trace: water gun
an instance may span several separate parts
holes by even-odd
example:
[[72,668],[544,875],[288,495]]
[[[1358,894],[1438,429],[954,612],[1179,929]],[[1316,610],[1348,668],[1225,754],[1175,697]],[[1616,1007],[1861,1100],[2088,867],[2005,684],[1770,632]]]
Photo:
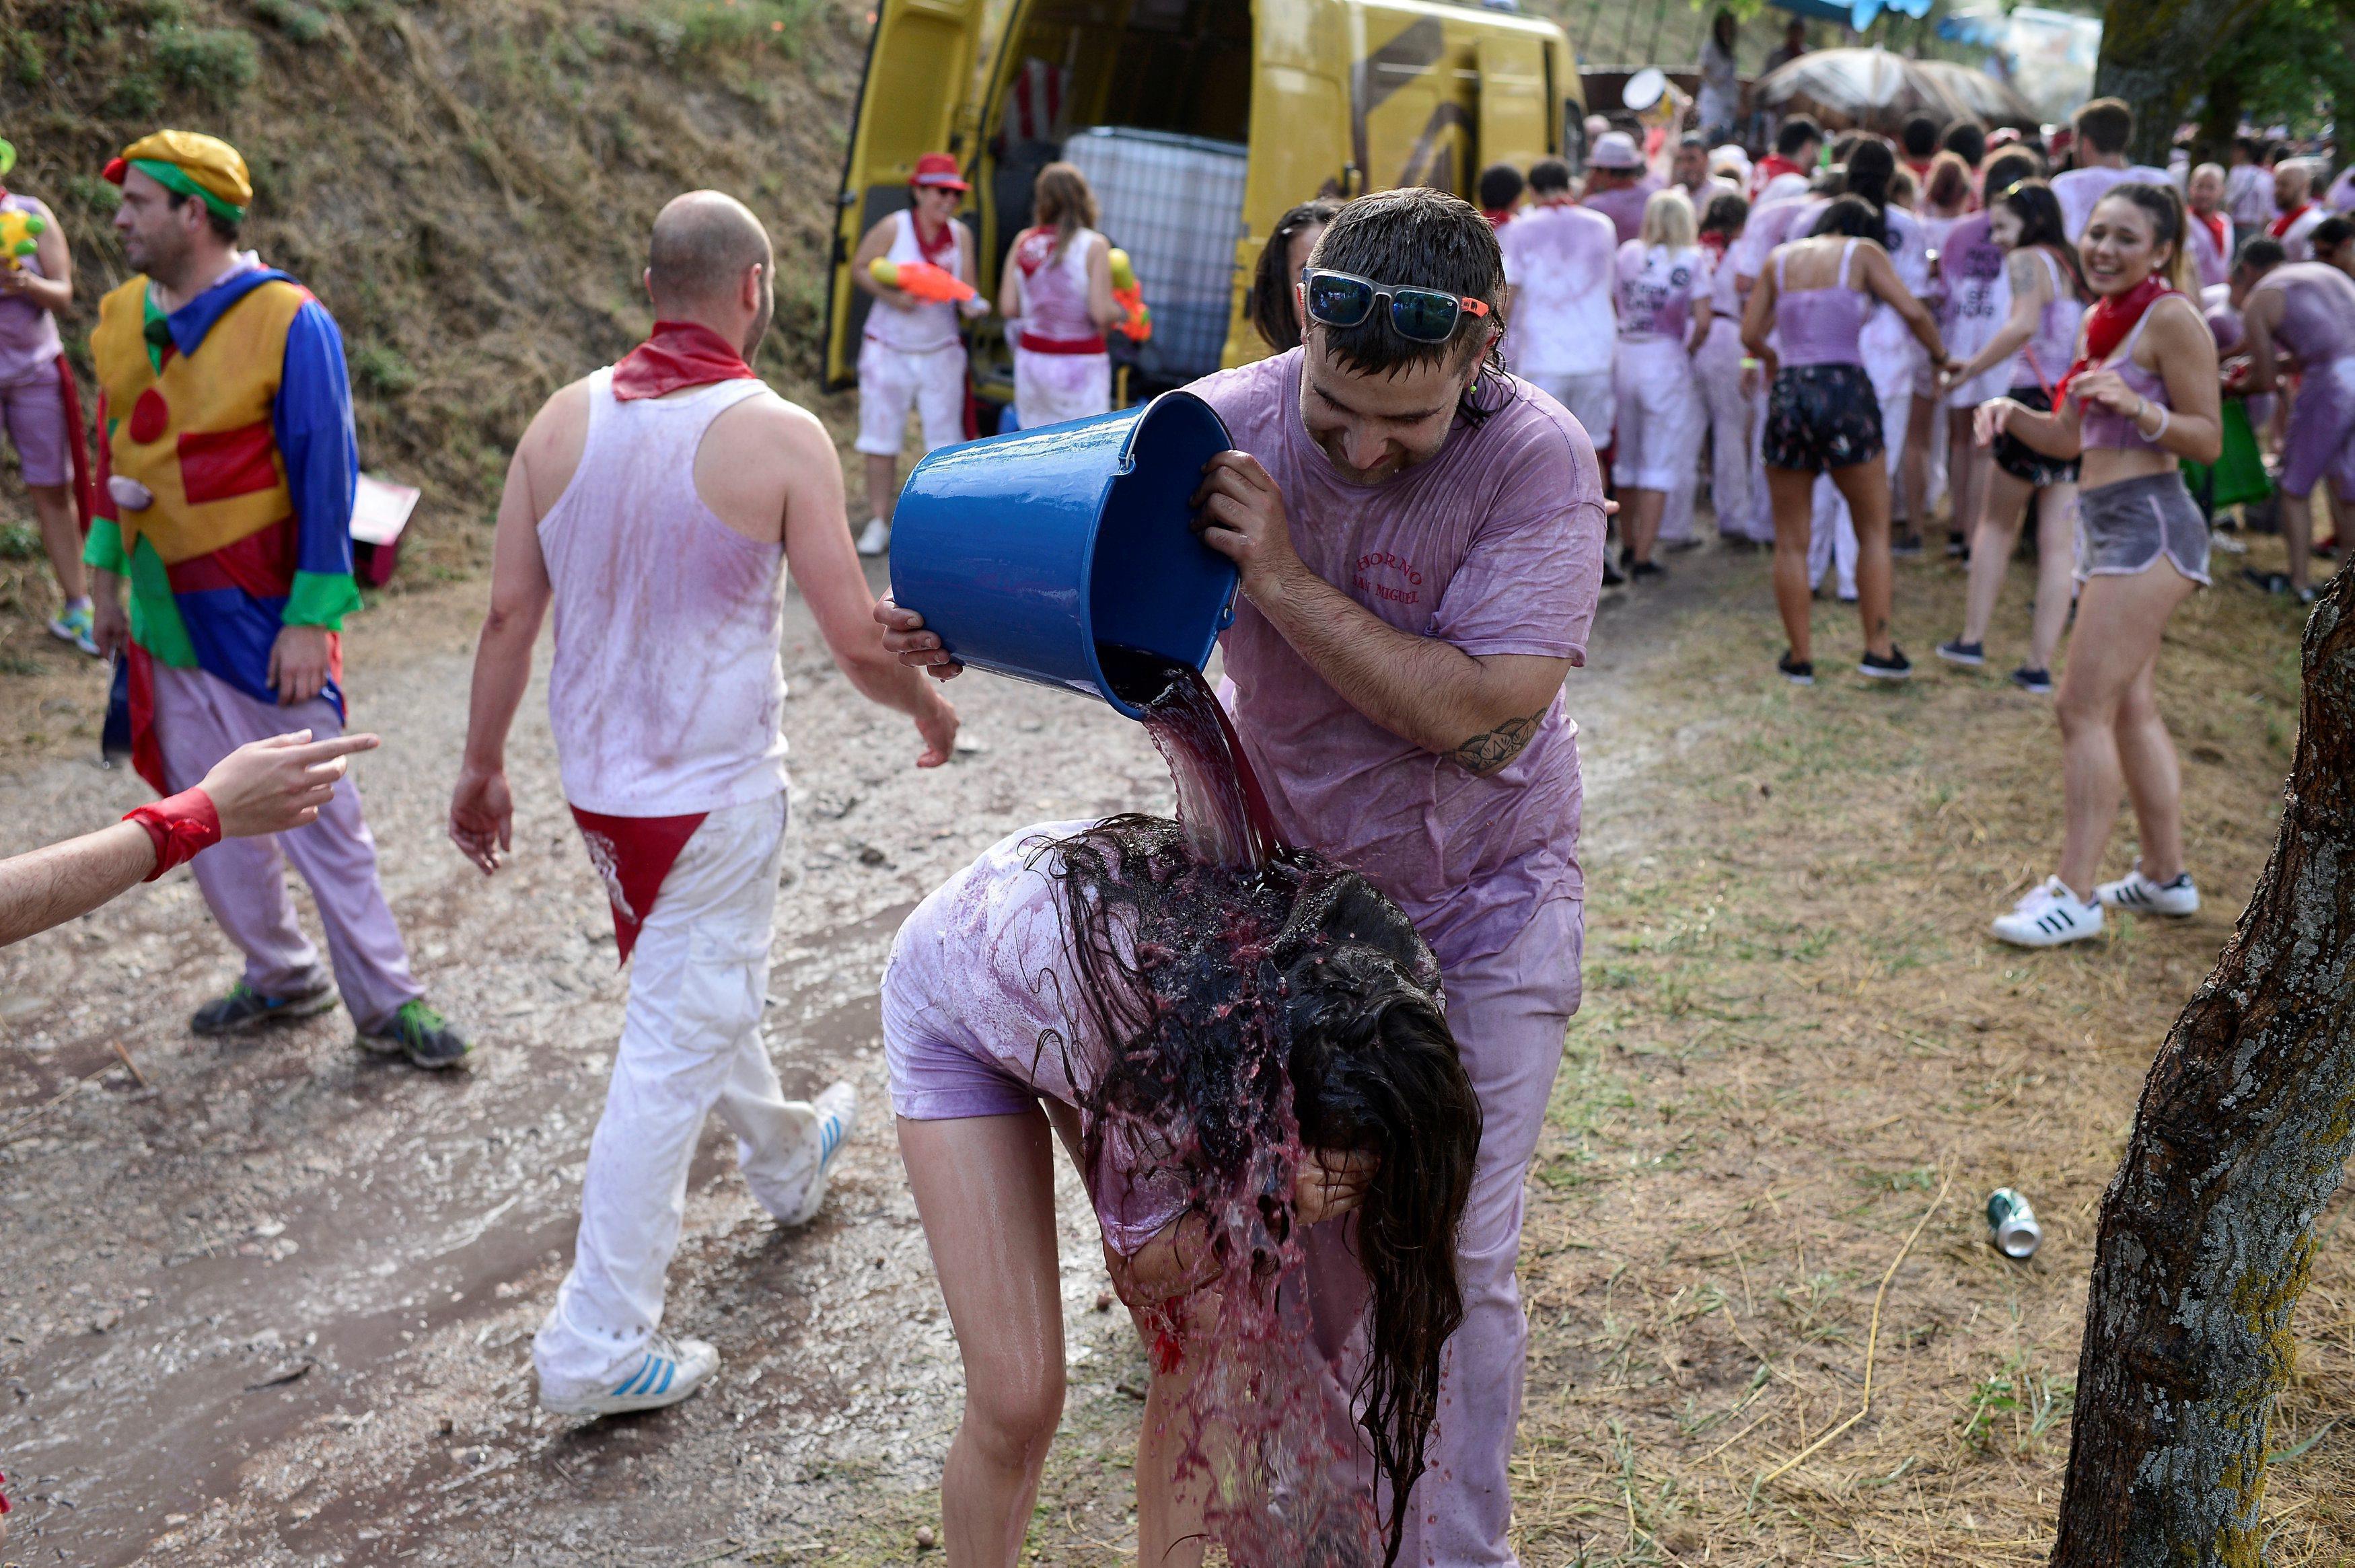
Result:
[[11,271],[20,269],[22,259],[35,255],[38,249],[37,237],[47,231],[48,222],[39,215],[13,209],[0,210],[0,259]]
[[1152,328],[1149,310],[1143,302],[1141,285],[1135,276],[1131,259],[1124,249],[1113,248],[1108,257],[1113,284],[1113,296],[1125,313],[1125,318],[1114,328],[1134,343],[1141,344],[1150,337]]
[[952,302],[960,304],[978,297],[975,288],[938,265],[919,261],[897,263],[879,256],[869,264],[869,274],[879,286],[896,288],[916,299],[928,302]]

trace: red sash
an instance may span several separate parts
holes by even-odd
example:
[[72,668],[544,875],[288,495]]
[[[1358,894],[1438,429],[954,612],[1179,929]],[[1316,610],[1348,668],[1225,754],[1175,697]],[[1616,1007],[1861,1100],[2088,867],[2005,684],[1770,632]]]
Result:
[[1106,340],[1100,334],[1083,339],[1060,339],[1042,337],[1025,331],[1018,334],[1018,345],[1029,353],[1052,355],[1081,355],[1107,353]]
[[708,813],[656,818],[612,816],[571,808],[592,864],[606,886],[615,924],[619,964],[626,962],[672,865]]
[[737,348],[710,329],[694,322],[657,321],[649,338],[617,363],[612,376],[612,389],[616,400],[624,401],[657,397],[689,387],[755,376]]

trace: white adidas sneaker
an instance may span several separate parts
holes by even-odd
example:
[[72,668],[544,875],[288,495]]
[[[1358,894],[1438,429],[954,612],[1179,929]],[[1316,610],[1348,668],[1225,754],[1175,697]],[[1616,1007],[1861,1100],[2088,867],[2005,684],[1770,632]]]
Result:
[[837,1082],[819,1094],[812,1103],[816,1115],[810,1135],[817,1146],[816,1170],[805,1196],[792,1212],[778,1218],[787,1228],[805,1224],[817,1214],[826,1195],[831,1164],[856,1128],[858,1107],[858,1092],[848,1082]]
[[884,556],[888,552],[891,533],[890,525],[878,516],[871,518],[857,540],[857,551],[862,556],[871,557]]
[[714,1346],[693,1339],[678,1340],[657,1334],[649,1341],[645,1353],[615,1382],[567,1396],[542,1384],[539,1400],[542,1408],[557,1414],[599,1416],[663,1408],[682,1402],[698,1392],[716,1372],[719,1360]]
[[2110,907],[2175,916],[2187,916],[2199,911],[2200,895],[2188,870],[2168,883],[2159,884],[2144,875],[2138,860],[2126,878],[2096,886],[2097,902]]
[[2053,947],[2098,936],[2105,926],[2101,901],[2083,902],[2055,875],[2020,899],[2013,911],[1992,921],[1992,933],[2002,941],[2027,948]]

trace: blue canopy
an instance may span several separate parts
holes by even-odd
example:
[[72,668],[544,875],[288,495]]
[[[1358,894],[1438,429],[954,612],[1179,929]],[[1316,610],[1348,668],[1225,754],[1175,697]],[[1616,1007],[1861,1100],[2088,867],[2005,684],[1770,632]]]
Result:
[[1871,25],[1884,9],[1916,18],[1927,16],[1934,0],[1771,0],[1776,7],[1806,19],[1834,22],[1860,31]]

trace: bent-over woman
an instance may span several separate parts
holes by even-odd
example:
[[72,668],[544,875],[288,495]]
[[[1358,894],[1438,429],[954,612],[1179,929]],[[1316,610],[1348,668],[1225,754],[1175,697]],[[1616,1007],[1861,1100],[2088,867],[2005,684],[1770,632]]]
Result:
[[899,934],[884,980],[881,1019],[901,1149],[964,1366],[967,1403],[943,1477],[948,1563],[1010,1568],[1019,1553],[1064,1393],[1064,1358],[1050,1125],[1076,1162],[1102,1226],[1105,1265],[1153,1354],[1136,1470],[1139,1561],[1197,1565],[1214,1542],[1236,1563],[1372,1562],[1394,1559],[1437,1409],[1441,1352],[1464,1315],[1454,1250],[1480,1139],[1481,1112],[1442,1012],[1437,961],[1403,915],[1359,874],[1288,850],[1262,873],[1231,871],[1196,860],[1178,822],[1135,816],[1036,827],[1004,839],[919,905]]
[[[1981,445],[2007,434],[2051,459],[2081,458],[2076,577],[2081,587],[2074,632],[2056,705],[2062,735],[2066,828],[2059,871],[1992,924],[1996,937],[2021,947],[2050,947],[2099,935],[2105,906],[2181,916],[2197,911],[2200,895],[2182,860],[2179,762],[2156,698],[2154,671],[2170,613],[2208,580],[2209,528],[2180,477],[2179,459],[2213,463],[2222,450],[2216,343],[2192,293],[2182,199],[2169,187],[2132,181],[2116,186],[2094,206],[2080,245],[2086,282],[2097,302],[2083,320],[2080,347],[2049,413],[2004,397],[1983,405],[1977,420]],[[2123,792],[2133,800],[2141,855],[2125,878],[2094,882]]]

